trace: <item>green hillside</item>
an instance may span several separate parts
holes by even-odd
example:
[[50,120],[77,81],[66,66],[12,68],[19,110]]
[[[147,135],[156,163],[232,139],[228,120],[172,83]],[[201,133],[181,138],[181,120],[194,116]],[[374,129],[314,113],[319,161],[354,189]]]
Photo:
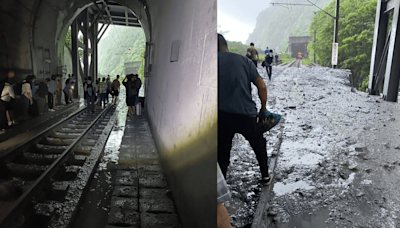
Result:
[[[268,8],[259,13],[257,17],[256,27],[250,35],[246,43],[254,42],[256,47],[264,49],[268,46],[270,49],[274,49],[278,52],[284,52],[288,45],[289,36],[309,36],[309,27],[311,24],[313,13],[319,10],[319,9],[313,6],[277,6],[270,5]],[[316,3],[321,9],[329,4],[330,0],[321,0]],[[306,2],[301,2],[293,0],[289,0],[285,3],[308,3]]]
[[[112,76],[119,75],[123,75],[124,67],[124,62],[134,61],[138,61],[143,60],[144,53],[145,49],[145,38],[144,34],[143,29],[123,26],[110,26],[107,36],[102,38],[99,43],[99,73],[102,75],[108,75]],[[143,73],[145,68],[143,66],[139,71],[139,76],[143,82],[144,77]]]

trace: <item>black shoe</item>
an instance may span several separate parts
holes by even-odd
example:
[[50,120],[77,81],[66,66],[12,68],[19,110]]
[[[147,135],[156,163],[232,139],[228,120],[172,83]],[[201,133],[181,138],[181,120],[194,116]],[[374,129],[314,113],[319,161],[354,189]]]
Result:
[[271,171],[268,171],[269,175],[268,177],[263,177],[261,180],[262,185],[266,186],[270,185],[270,184],[272,181],[274,175],[273,174]]

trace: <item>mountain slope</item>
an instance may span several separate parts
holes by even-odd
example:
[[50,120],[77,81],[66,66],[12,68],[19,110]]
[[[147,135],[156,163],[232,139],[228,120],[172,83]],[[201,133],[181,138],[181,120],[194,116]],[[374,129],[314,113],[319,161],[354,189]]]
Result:
[[[288,45],[289,36],[308,36],[309,32],[308,30],[312,20],[313,12],[320,10],[313,6],[276,6],[271,5],[266,9],[258,14],[256,26],[250,35],[246,43],[254,42],[256,47],[263,49],[267,47],[274,49],[279,52],[284,52]],[[328,5],[331,0],[318,0],[317,5],[322,8]],[[309,4],[305,1],[301,1],[289,0],[285,3],[292,3]]]

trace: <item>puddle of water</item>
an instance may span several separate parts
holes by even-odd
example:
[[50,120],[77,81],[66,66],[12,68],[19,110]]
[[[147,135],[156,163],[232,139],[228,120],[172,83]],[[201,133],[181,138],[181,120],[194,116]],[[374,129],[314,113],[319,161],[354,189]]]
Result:
[[126,105],[124,101],[123,97],[125,97],[125,89],[121,87],[121,92],[119,96],[119,102],[116,108],[115,112],[117,112],[117,120],[112,132],[111,133],[105,147],[105,151],[100,163],[98,167],[98,172],[106,169],[109,162],[117,163],[119,158],[119,151],[122,140],[124,133],[128,107]]
[[324,222],[329,218],[329,210],[325,209],[322,209],[312,213],[312,216],[308,213],[304,213],[300,216],[293,217],[293,215],[291,218],[288,223],[281,223],[276,226],[279,228],[312,228],[321,227],[325,227],[328,225]]
[[300,155],[296,156],[298,157],[292,156],[291,156],[290,160],[285,164],[292,165],[300,164],[303,165],[315,165],[324,157],[322,156],[317,154],[309,153],[310,154]]
[[304,181],[298,181],[293,183],[284,184],[280,182],[274,184],[273,190],[276,196],[281,196],[286,194],[291,193],[297,190],[297,189],[310,190],[316,187],[312,186],[306,182]]

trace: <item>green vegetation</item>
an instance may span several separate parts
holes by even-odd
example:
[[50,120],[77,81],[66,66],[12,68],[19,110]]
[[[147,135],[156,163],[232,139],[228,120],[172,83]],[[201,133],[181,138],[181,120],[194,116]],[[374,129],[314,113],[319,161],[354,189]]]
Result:
[[[247,52],[247,48],[250,46],[240,43],[242,42],[232,41],[227,41],[228,45],[229,52],[231,52],[245,56]],[[259,61],[265,61],[264,50],[258,49],[257,50],[259,54]]]
[[[375,19],[377,0],[342,0],[340,3],[340,14],[338,40],[339,45],[338,56],[338,68],[350,69],[352,72],[354,83],[362,92],[368,87],[368,78],[370,65],[372,45],[374,30]],[[320,10],[313,18],[312,23],[309,29],[309,34],[313,34],[315,29],[317,31],[315,48],[313,43],[309,43],[308,50],[315,50],[317,63],[323,66],[331,67],[331,54],[334,26],[333,19]],[[332,1],[324,10],[334,15],[335,1]]]
[[279,58],[279,60],[283,61],[281,62],[284,63],[289,63],[295,60],[295,58],[291,58],[288,53],[286,53],[282,54]]
[[138,73],[143,83],[144,81],[144,63],[143,59],[145,48],[145,38],[143,30],[140,28],[136,28],[121,26],[110,26],[107,36],[103,37],[99,43],[99,72],[104,75],[108,75],[113,76],[120,75],[121,81],[124,77],[124,62],[139,61],[143,61],[143,64]]
[[71,29],[69,28],[67,32],[67,34],[65,40],[65,46],[66,46],[71,50],[72,50],[72,46],[71,35]]
[[[138,72],[139,77],[144,84],[144,71],[145,37],[142,28],[136,28],[120,26],[110,26],[108,34],[101,39],[98,45],[99,51],[99,68],[98,77],[105,77],[109,74],[112,81],[116,78],[116,75],[120,75],[120,82],[122,82],[125,77],[124,72],[124,62],[137,61],[142,61],[142,65]],[[69,29],[66,36],[65,42],[65,46],[72,50],[71,33],[71,29]],[[81,60],[83,59],[83,49],[78,49]],[[79,36],[79,40],[83,43],[83,35]]]
[[[72,46],[71,33],[71,28],[69,28],[66,35],[65,42],[65,46],[69,48],[69,50],[72,50]],[[83,61],[83,49],[79,48],[78,51],[78,53],[80,57],[81,61]],[[81,35],[77,38],[83,43],[83,36]]]
[[238,54],[242,55],[246,55],[248,46],[244,44],[240,43],[242,42],[232,41],[227,41],[228,45],[229,52],[237,53]]
[[307,58],[303,59],[302,60],[302,64],[310,66],[312,61],[311,59]]

